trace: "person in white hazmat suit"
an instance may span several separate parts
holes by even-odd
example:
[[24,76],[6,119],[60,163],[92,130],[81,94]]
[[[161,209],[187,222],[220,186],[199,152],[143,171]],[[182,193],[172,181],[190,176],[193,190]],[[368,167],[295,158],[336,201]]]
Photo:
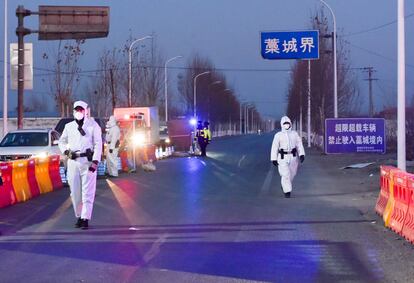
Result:
[[107,147],[106,157],[107,165],[107,172],[110,177],[118,177],[118,155],[120,140],[120,129],[117,124],[116,118],[114,116],[110,116],[109,120],[106,125],[107,133],[106,138],[108,146]]
[[97,170],[98,165],[102,152],[102,136],[101,129],[97,123],[86,115],[88,107],[87,103],[77,100],[74,104],[74,109],[73,113],[75,120],[65,125],[62,135],[59,140],[59,149],[68,157],[67,168],[67,179],[70,187],[72,203],[77,220],[75,226],[77,228],[88,229],[88,221],[91,219],[96,188]]
[[278,170],[281,177],[281,185],[286,198],[290,197],[292,189],[292,182],[297,172],[299,161],[303,162],[305,158],[305,153],[302,140],[296,131],[291,130],[292,124],[290,120],[287,116],[281,117],[281,131],[275,134],[272,145],[271,152],[271,160],[274,165],[278,166]]

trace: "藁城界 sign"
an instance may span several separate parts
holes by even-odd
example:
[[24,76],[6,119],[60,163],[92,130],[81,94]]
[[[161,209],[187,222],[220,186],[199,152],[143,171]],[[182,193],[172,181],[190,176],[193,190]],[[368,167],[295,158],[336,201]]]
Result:
[[319,59],[319,38],[317,30],[309,30],[307,31],[300,31],[268,32],[261,32],[261,53],[263,58],[272,60],[283,59]]

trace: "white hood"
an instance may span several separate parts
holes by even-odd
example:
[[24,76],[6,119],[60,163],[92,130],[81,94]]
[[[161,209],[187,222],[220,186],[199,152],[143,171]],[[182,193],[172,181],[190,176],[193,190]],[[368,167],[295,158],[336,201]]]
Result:
[[117,122],[115,118],[115,116],[110,116],[109,120],[106,125],[107,128],[110,128],[116,126]]
[[[292,124],[290,118],[286,116],[283,116],[281,119],[280,124],[281,126],[281,130],[284,131],[290,131],[292,128]],[[288,122],[291,126],[289,130],[285,130],[283,126],[283,124],[286,122]]]

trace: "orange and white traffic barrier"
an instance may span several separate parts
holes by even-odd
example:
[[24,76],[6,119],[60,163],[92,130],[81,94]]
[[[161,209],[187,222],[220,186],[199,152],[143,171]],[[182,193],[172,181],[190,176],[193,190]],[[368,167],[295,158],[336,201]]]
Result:
[[388,202],[389,197],[390,193],[390,171],[393,170],[398,170],[397,168],[390,166],[383,166],[383,164],[380,168],[380,192],[376,203],[375,210],[378,215],[383,216],[384,211]]
[[54,156],[49,156],[48,160],[49,166],[49,175],[53,188],[53,190],[56,190],[64,187],[63,186],[62,180],[60,174],[60,156],[58,155],[52,155]]
[[63,187],[59,171],[60,157],[56,155],[43,158],[38,158],[22,160],[17,160],[9,162],[4,162],[0,163],[0,170],[3,182],[0,186],[0,207],[3,207],[14,204],[18,202],[23,202],[35,197],[42,193],[46,193]]
[[41,195],[42,194],[47,193],[53,191],[53,186],[49,173],[49,159],[46,157],[42,158],[35,158],[35,171],[36,179],[38,183]]
[[32,198],[38,196],[40,193],[40,188],[36,178],[35,168],[36,164],[36,160],[34,159],[29,159],[27,165],[27,176]]
[[404,223],[402,230],[402,236],[409,241],[414,244],[414,177],[409,177],[407,181],[407,186],[409,191],[410,189],[409,196],[409,204]]
[[0,186],[0,208],[14,204],[17,202],[17,198],[13,187],[12,176],[13,166],[12,162],[1,162],[0,165],[0,169],[2,181],[2,183]]
[[30,187],[28,182],[27,169],[28,160],[17,160],[13,162],[12,181],[14,190],[17,198],[18,203],[19,202],[23,202],[29,200],[32,196],[30,191]]
[[394,187],[393,190],[393,194],[395,202],[391,215],[389,224],[389,228],[395,232],[401,234],[404,223],[410,202],[411,196],[411,191],[408,187],[408,182],[409,174],[402,171],[400,171],[393,176],[393,183]]
[[383,215],[383,219],[385,227],[389,227],[390,222],[392,213],[395,205],[395,200],[393,190],[394,192],[394,175],[395,175],[401,172],[401,170],[397,169],[392,169],[390,170],[389,181],[389,189],[390,191],[388,200]]

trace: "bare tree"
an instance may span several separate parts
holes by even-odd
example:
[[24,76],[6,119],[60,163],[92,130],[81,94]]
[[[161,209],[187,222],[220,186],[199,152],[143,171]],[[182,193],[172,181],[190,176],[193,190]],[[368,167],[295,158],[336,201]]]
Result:
[[212,128],[219,125],[227,129],[239,124],[239,115],[240,103],[235,95],[234,90],[227,82],[225,75],[216,71],[213,64],[210,59],[201,56],[197,54],[188,60],[185,72],[179,75],[179,80],[178,89],[185,103],[187,116],[193,116],[194,98],[194,79],[198,74],[209,71],[210,73],[197,79],[197,95],[196,99],[197,105],[197,117],[199,120],[210,121]]
[[125,106],[124,83],[123,74],[125,73],[122,53],[119,49],[115,48],[111,50],[104,50],[99,57],[98,65],[95,74],[91,75],[91,80],[89,84],[86,88],[86,95],[90,101],[92,114],[99,117],[105,117],[110,116],[113,112],[113,108],[121,106]]
[[45,98],[43,94],[39,93],[40,94],[31,94],[28,98],[28,102],[24,109],[25,112],[32,112],[47,111],[47,104],[43,101],[45,101]]
[[[103,115],[108,116],[113,112],[113,107],[126,107],[128,104],[128,73],[129,69],[128,64],[128,53],[131,42],[135,39],[130,36],[122,46],[116,47],[109,51],[105,51],[99,56],[98,69],[91,79],[91,81],[85,91],[90,100],[95,102],[92,111],[99,116]],[[132,54],[131,68],[131,82],[132,86],[131,90],[132,106],[158,106],[162,114],[163,112],[163,98],[162,94],[164,77],[163,72],[163,57],[155,42],[151,42],[149,49],[143,44],[136,46],[131,50]]]
[[[319,133],[323,133],[325,117],[333,117],[333,68],[333,60],[331,46],[331,42],[324,39],[326,35],[330,35],[328,21],[321,9],[312,18],[311,25],[313,29],[319,30],[320,38],[319,40],[320,56],[319,60],[311,61],[311,66],[312,102],[311,106],[312,128]],[[351,71],[348,51],[343,41],[339,40],[337,50],[338,82],[338,109],[341,116],[355,115],[358,111],[358,107],[359,94],[356,82],[356,75]],[[299,105],[301,105],[304,114],[307,107],[307,62],[299,61],[293,65],[291,79],[287,96],[288,100],[288,114],[295,119],[299,118],[300,109]]]
[[78,40],[76,41],[59,41],[58,46],[56,51],[49,54],[45,53],[43,54],[43,58],[47,63],[48,67],[52,72],[51,76],[48,77],[50,94],[54,97],[60,113],[62,117],[69,115],[69,111],[72,103],[72,98],[77,88],[80,77],[79,74],[80,70],[79,63],[79,59],[84,53],[81,47],[85,40]]

